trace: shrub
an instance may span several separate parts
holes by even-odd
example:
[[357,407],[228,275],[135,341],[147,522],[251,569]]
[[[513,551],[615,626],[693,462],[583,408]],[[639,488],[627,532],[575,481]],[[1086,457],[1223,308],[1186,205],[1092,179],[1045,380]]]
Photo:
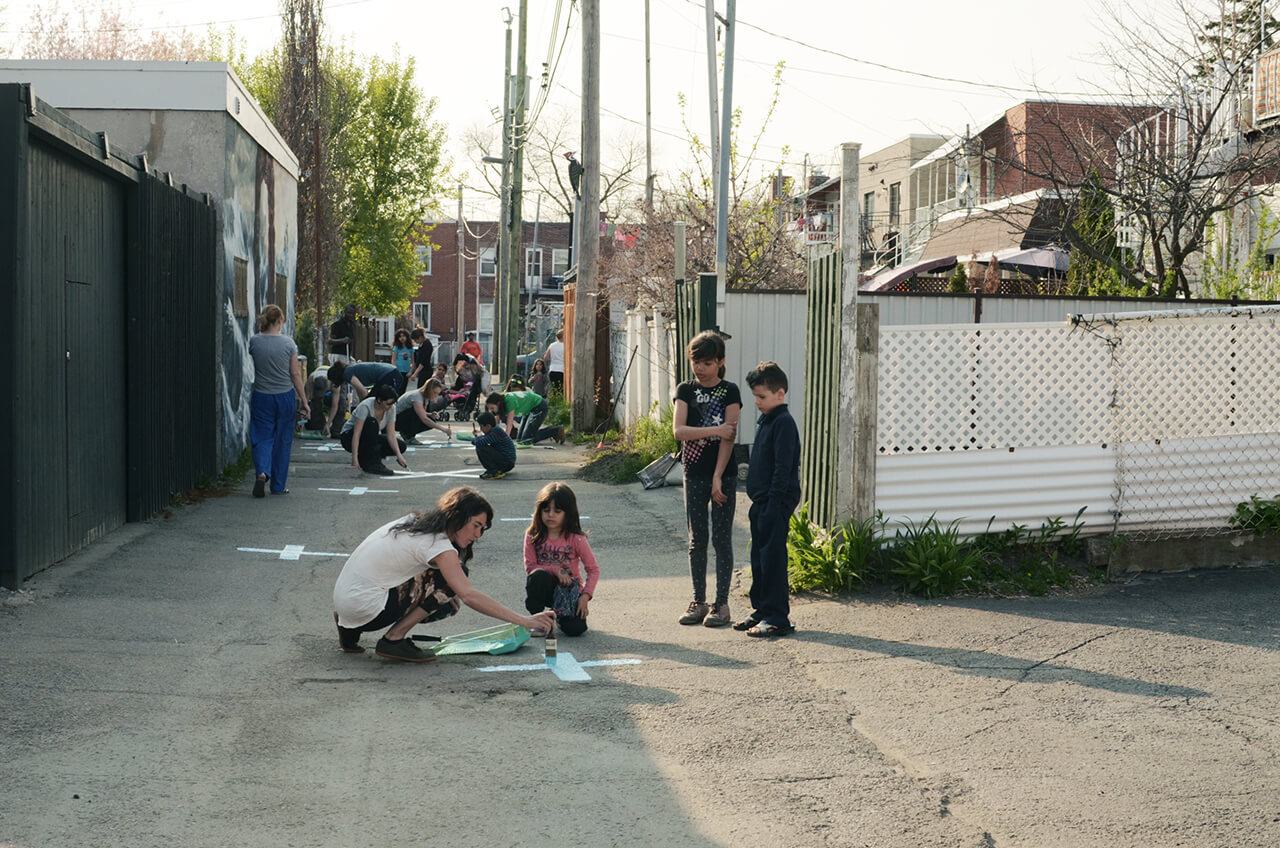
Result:
[[977,551],[961,542],[958,529],[959,519],[943,528],[933,515],[918,524],[909,522],[896,532],[893,547],[894,565],[889,569],[900,589],[929,598],[955,594],[961,590],[974,588],[980,559]]

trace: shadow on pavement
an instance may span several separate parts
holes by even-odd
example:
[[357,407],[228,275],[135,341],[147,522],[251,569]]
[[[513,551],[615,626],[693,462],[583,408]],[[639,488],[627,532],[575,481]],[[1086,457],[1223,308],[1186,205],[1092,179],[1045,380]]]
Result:
[[913,659],[951,669],[960,674],[1009,680],[1015,684],[1032,681],[1039,683],[1066,682],[1123,694],[1160,698],[1193,698],[1208,697],[1210,693],[1189,687],[1164,685],[1127,677],[1089,671],[1046,661],[1037,661],[976,650],[946,648],[853,635],[813,631],[799,631],[790,638],[796,641],[823,644],[833,647],[905,659]]

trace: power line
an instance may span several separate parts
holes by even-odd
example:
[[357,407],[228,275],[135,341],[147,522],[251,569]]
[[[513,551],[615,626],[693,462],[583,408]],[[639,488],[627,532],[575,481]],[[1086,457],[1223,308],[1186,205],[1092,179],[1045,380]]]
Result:
[[[1007,93],[1018,92],[1044,95],[1088,97],[1096,96],[1098,92],[1053,92],[1035,88],[1001,85],[939,75],[897,67],[853,56],[784,35],[764,27],[737,18],[736,23],[771,37],[788,42],[807,49],[837,57],[852,62],[888,71],[931,80],[993,90]],[[694,0],[684,0],[690,5],[700,5]]]

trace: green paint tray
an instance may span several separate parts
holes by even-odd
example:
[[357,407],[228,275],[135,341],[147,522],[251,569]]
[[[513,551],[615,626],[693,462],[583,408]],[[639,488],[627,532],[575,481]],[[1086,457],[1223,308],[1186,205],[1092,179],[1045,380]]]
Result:
[[443,638],[439,644],[431,649],[437,656],[444,655],[487,653],[494,655],[507,654],[516,650],[531,638],[529,631],[522,626],[513,624],[503,624],[483,629],[454,635]]

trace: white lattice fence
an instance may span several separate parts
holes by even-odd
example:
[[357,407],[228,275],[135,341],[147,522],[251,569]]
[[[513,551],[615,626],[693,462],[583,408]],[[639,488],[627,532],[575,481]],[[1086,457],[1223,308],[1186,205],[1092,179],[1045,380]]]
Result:
[[1255,495],[1270,499],[1280,494],[1280,312],[1274,306],[1082,319],[1105,347],[1114,350],[1116,442],[1116,487],[1117,531],[1141,538],[1224,532],[1236,505]]
[[878,451],[881,456],[905,454],[1106,443],[1111,429],[1106,408],[1110,401],[1108,359],[1105,348],[1067,325],[954,325],[881,328]]
[[883,327],[881,331],[876,506],[891,520],[960,520],[963,533],[981,532],[994,516],[993,529],[1071,516],[1084,505],[1086,526],[1140,538],[1224,532],[1235,507],[1255,495],[1268,499],[1280,495],[1280,306],[1086,317],[1075,326],[1036,324]]

